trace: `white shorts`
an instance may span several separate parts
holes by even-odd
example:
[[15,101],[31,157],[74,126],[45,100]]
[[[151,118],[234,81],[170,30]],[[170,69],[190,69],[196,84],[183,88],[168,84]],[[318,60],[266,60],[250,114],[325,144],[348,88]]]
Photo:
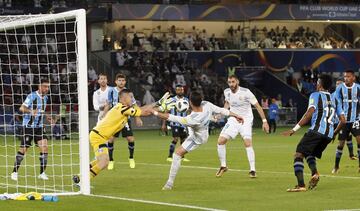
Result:
[[245,119],[243,124],[240,124],[234,117],[230,117],[228,120],[228,121],[222,130],[220,134],[220,136],[224,137],[228,139],[235,139],[238,134],[240,134],[241,135],[243,139],[252,139],[252,129],[253,121],[248,121]]
[[200,144],[194,141],[196,139],[192,136],[188,136],[184,142],[183,142],[181,146],[188,152],[190,152],[196,149],[201,145],[203,144]]

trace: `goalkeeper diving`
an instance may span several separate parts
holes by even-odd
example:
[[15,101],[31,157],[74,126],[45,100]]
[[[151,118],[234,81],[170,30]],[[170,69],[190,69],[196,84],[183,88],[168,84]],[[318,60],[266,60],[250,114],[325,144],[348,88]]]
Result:
[[[134,99],[133,94],[130,90],[124,88],[119,94],[119,103],[112,108],[106,115],[91,131],[89,135],[90,139],[90,143],[92,147],[96,157],[96,159],[90,163],[90,178],[93,178],[99,174],[102,170],[106,168],[109,162],[109,157],[107,143],[109,138],[113,136],[119,131],[121,131],[127,123],[129,116],[137,117],[142,116],[147,116],[151,115],[154,107],[159,105],[159,110],[164,110],[168,107],[171,102],[169,98],[170,94],[167,92],[158,102],[140,107],[137,106]],[[73,179],[76,184],[80,182],[79,176],[74,176]]]

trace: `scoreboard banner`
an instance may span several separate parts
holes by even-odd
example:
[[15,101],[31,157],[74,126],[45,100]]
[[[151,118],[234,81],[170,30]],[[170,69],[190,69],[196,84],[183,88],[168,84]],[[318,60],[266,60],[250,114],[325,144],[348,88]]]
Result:
[[227,4],[205,5],[171,5],[149,4],[112,4],[112,20],[190,20],[194,21],[203,20],[231,21],[252,20],[352,20],[350,21],[360,20],[360,5],[309,5],[287,4]]

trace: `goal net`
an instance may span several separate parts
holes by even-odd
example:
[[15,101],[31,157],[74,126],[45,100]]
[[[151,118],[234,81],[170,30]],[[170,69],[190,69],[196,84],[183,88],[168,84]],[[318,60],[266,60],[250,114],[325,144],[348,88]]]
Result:
[[[87,68],[86,31],[86,14],[84,10],[76,10],[57,14],[26,15],[14,16],[0,16],[0,140],[0,193],[22,193],[34,191],[41,193],[54,194],[90,194],[89,167]],[[46,88],[39,88],[40,81],[49,80],[49,91],[45,95]],[[79,187],[75,186],[72,181],[73,175],[80,175],[81,182]],[[26,107],[25,112],[22,107]]]

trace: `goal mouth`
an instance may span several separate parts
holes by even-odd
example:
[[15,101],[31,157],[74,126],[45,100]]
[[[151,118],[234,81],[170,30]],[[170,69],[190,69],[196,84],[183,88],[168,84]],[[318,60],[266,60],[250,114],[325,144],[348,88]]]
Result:
[[[88,125],[87,70],[86,28],[86,15],[85,10],[76,10],[67,12],[55,14],[0,16],[0,114],[0,192],[14,193],[35,191],[41,193],[66,195],[79,194],[90,194]],[[74,175],[80,175],[81,186],[74,185],[72,179]]]

